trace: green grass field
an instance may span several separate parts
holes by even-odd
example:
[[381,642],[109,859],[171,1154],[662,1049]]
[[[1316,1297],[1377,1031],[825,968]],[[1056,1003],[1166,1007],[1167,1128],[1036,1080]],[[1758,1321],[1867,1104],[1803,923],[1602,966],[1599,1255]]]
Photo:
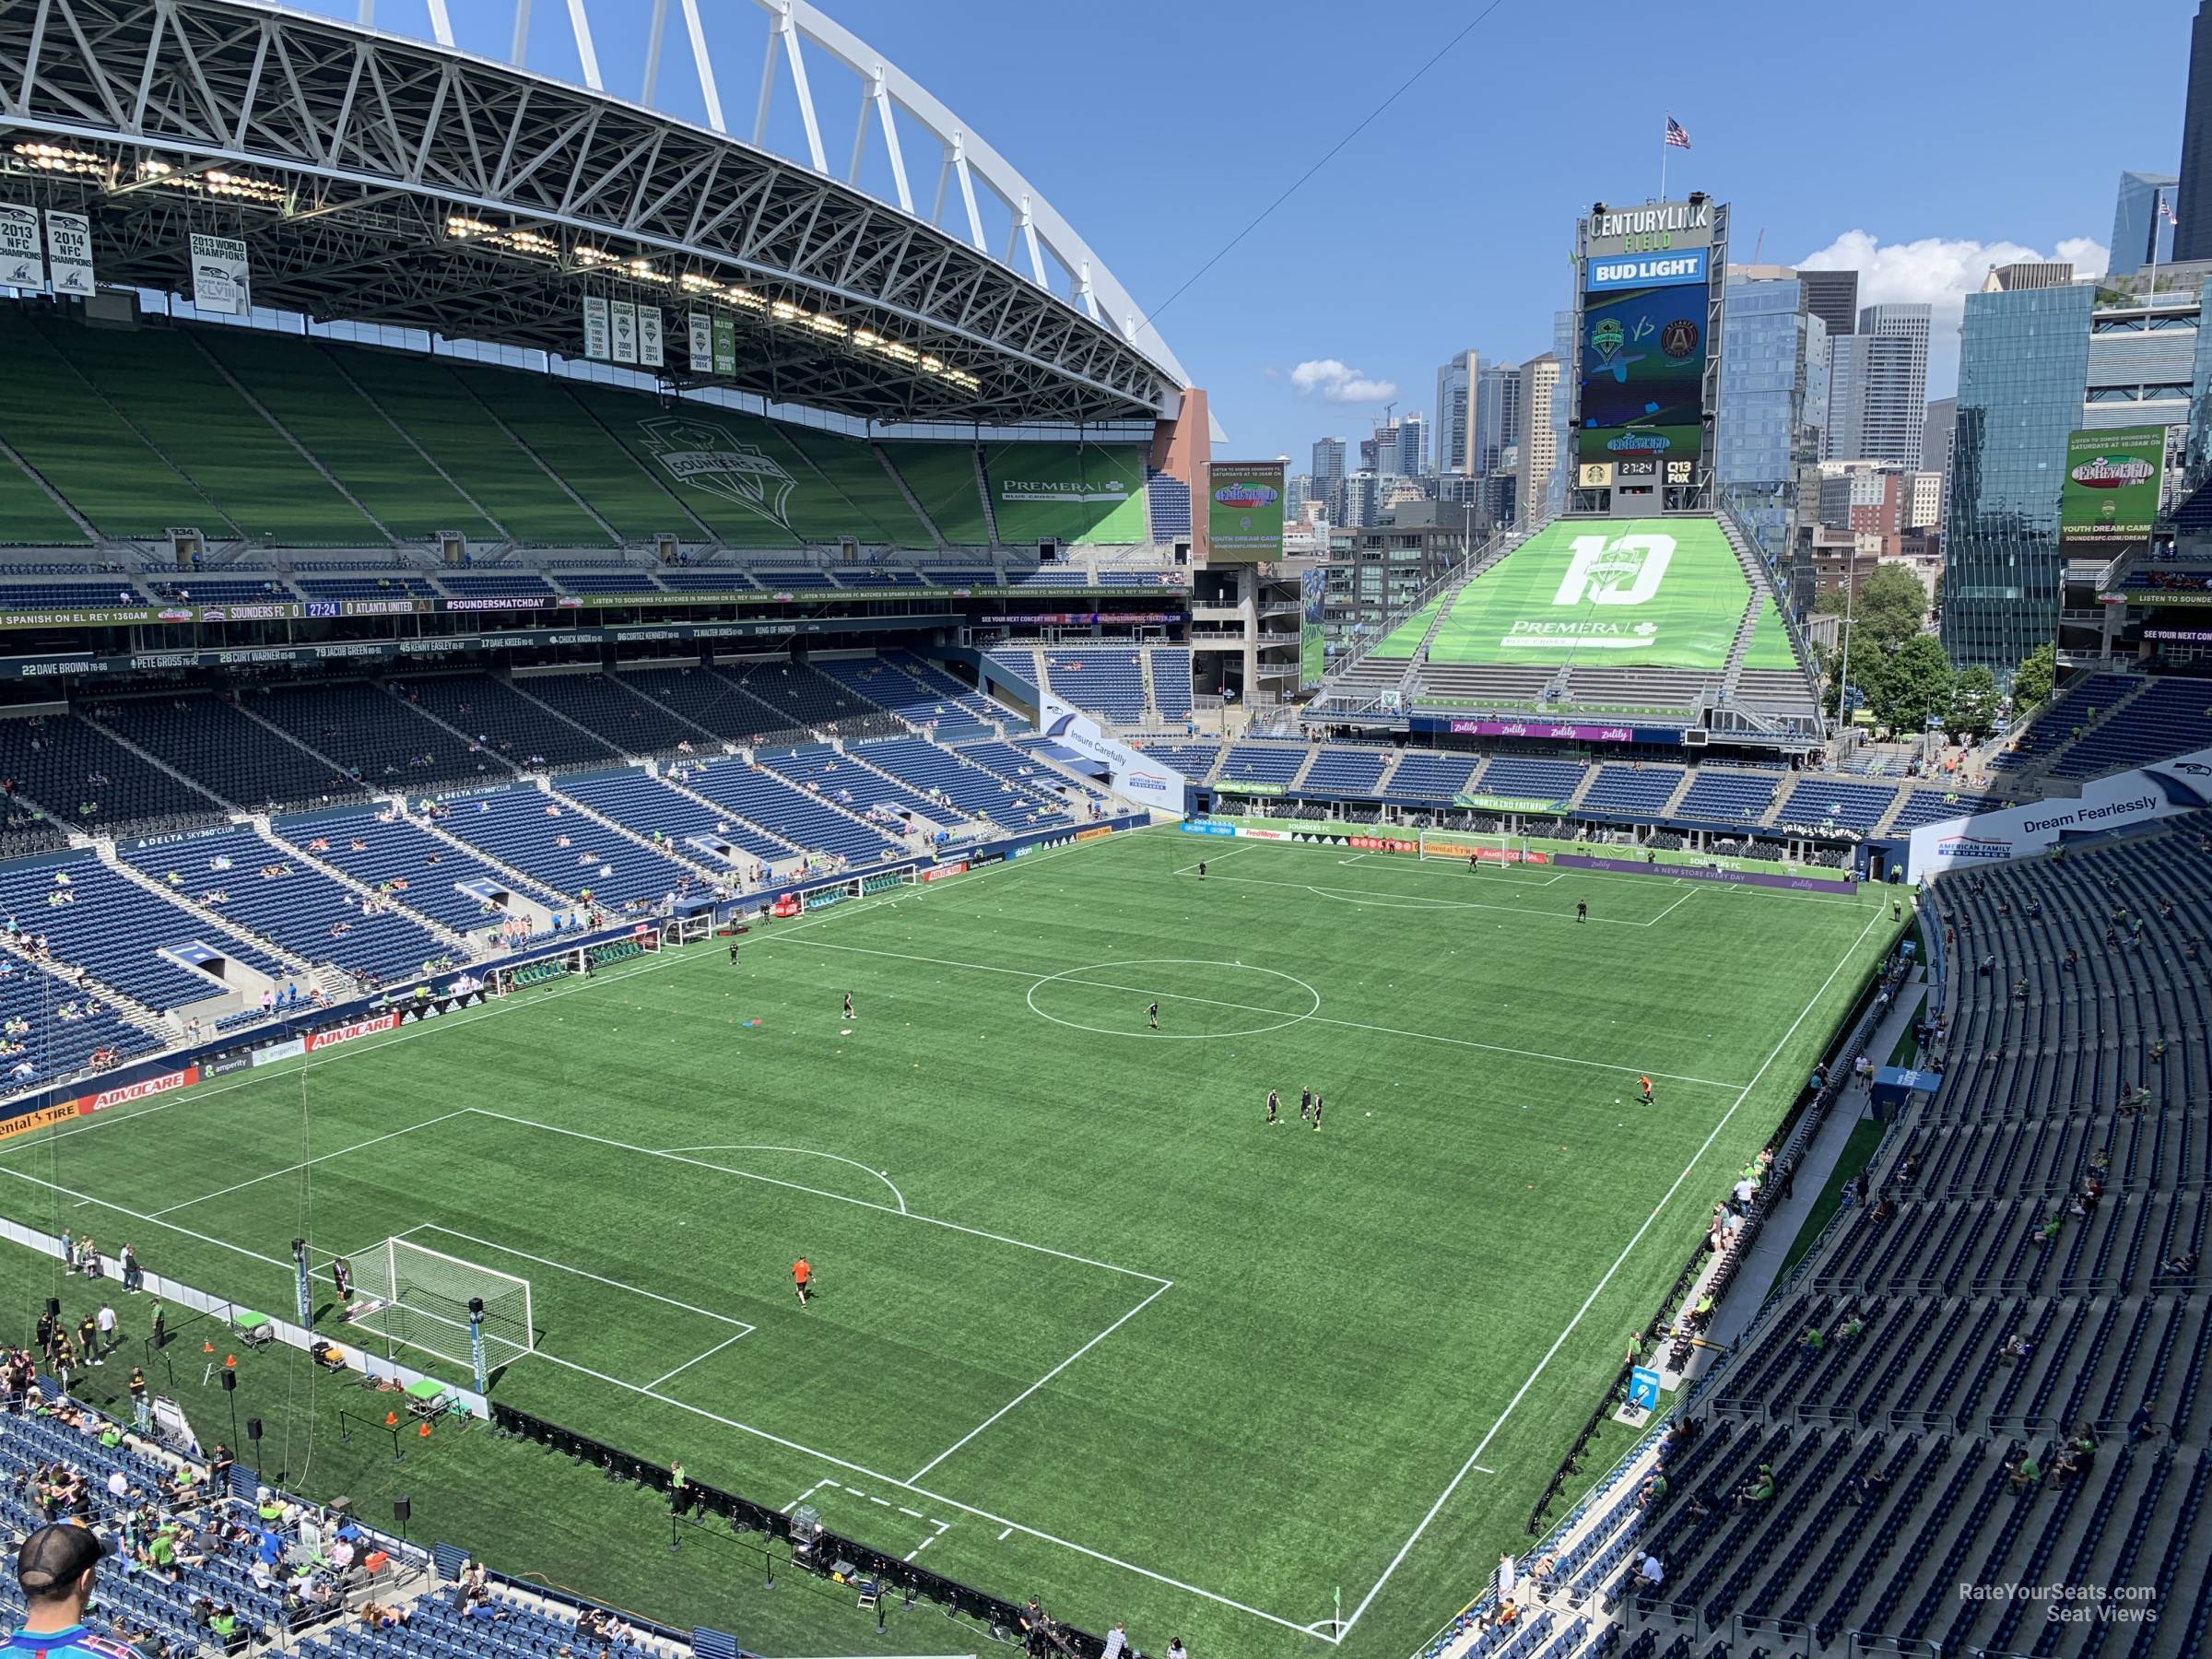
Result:
[[[134,1243],[147,1265],[255,1306],[289,1309],[288,1241],[308,1236],[318,1264],[396,1234],[531,1279],[538,1347],[496,1380],[494,1396],[773,1506],[814,1501],[829,1526],[1001,1594],[1030,1594],[1093,1630],[1123,1617],[1148,1651],[1178,1633],[1205,1657],[1324,1652],[1339,1588],[1351,1653],[1400,1659],[1479,1586],[1695,1240],[1711,1202],[1778,1118],[1892,934],[1886,903],[1630,877],[1462,865],[1159,831],[1088,843],[755,932],[735,967],[707,945],[9,1143],[0,1161],[0,1209],[29,1224]],[[529,1566],[534,1517],[520,1502],[509,1537],[465,1537],[500,1565]],[[814,1305],[795,1304],[788,1267],[803,1253],[819,1272]],[[861,1651],[834,1626],[784,1652]],[[1298,1122],[1301,1085],[1327,1097],[1322,1131]],[[1262,1125],[1267,1088],[1285,1093],[1287,1123]]]

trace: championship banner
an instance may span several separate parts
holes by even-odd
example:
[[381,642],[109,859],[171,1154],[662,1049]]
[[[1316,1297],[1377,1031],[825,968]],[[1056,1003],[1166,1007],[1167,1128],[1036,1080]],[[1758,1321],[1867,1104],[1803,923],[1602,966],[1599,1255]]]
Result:
[[582,302],[583,341],[584,355],[588,359],[604,361],[611,359],[609,303],[604,297],[587,296]]
[[717,312],[712,318],[712,372],[726,376],[736,373],[735,324],[733,316]]
[[37,211],[28,207],[0,205],[0,285],[37,289],[45,287],[46,276],[41,243]]
[[636,308],[632,301],[616,300],[610,304],[612,357],[615,362],[634,365],[638,359],[637,322]]
[[215,314],[247,315],[251,311],[250,288],[246,244],[242,240],[194,233],[189,238],[194,309]]
[[658,369],[664,367],[663,318],[659,307],[651,305],[638,305],[637,310],[639,360],[641,366]]
[[96,290],[88,217],[50,208],[45,214],[48,252],[49,281],[54,294],[89,295]]

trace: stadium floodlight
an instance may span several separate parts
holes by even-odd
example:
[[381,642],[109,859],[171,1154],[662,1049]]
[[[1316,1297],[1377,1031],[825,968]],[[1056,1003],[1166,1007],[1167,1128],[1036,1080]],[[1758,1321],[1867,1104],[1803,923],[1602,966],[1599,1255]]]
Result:
[[383,1335],[390,1343],[420,1350],[461,1366],[474,1367],[473,1337],[480,1334],[487,1368],[493,1371],[535,1350],[531,1285],[526,1279],[421,1246],[406,1239],[394,1238],[357,1255],[355,1326]]

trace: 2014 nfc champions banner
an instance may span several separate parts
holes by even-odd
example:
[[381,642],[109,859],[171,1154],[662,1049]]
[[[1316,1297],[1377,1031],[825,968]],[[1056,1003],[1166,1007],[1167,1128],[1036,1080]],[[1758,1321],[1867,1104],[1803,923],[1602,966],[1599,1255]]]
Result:
[[2077,798],[2058,798],[1925,825],[1912,831],[1907,877],[1915,883],[1949,869],[2042,855],[2074,839],[2154,821],[2212,806],[2212,748],[2088,782]]

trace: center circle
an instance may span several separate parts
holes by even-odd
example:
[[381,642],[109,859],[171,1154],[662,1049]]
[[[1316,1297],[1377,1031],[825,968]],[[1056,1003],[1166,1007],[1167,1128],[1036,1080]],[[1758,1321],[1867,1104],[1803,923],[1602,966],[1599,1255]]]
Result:
[[[1053,1023],[1095,1034],[1159,1038],[1186,1041],[1244,1037],[1274,1031],[1315,1017],[1323,1004],[1320,992],[1288,972],[1241,962],[1197,959],[1138,959],[1070,968],[1036,979],[1024,997],[1031,1012]],[[1295,988],[1312,1002],[1306,1009],[1267,1018],[1265,1022],[1195,1031],[1155,1030],[1147,1026],[1126,1029],[1093,1024],[1055,1014],[1040,1004],[1038,993],[1053,984],[1082,986],[1171,1006],[1179,1002],[1198,1009],[1234,1014],[1273,1015],[1271,1010],[1253,1007],[1235,994],[1233,985],[1210,987],[1205,995],[1146,982],[1146,969],[1219,970],[1229,975],[1257,974]]]

